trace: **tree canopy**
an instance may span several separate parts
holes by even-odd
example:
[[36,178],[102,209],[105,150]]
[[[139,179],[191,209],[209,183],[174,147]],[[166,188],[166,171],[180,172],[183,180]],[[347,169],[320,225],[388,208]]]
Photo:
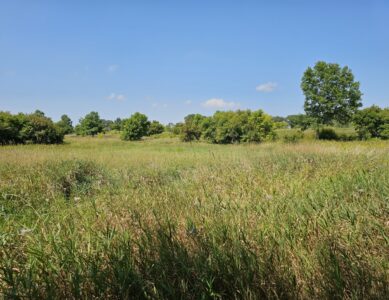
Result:
[[147,135],[152,135],[159,134],[163,132],[164,132],[164,125],[163,125],[159,122],[155,120],[153,120],[150,124]]
[[86,136],[87,135],[93,136],[103,131],[104,126],[103,122],[100,118],[99,114],[96,112],[91,112],[88,114],[83,118],[81,118],[79,123],[76,127],[75,130],[78,135]]
[[69,134],[74,132],[73,123],[72,125],[72,120],[65,114],[61,116],[61,120],[56,123],[56,124],[62,132],[64,134]]
[[331,125],[335,121],[341,124],[348,124],[357,110],[361,105],[361,98],[362,94],[359,89],[360,84],[354,80],[354,76],[350,69],[346,66],[342,68],[337,64],[323,62],[319,60],[313,68],[309,67],[305,72],[302,78],[301,87],[305,97],[305,101],[304,106],[307,116],[312,118],[317,125]]
[[138,112],[135,112],[130,118],[126,119],[123,121],[121,138],[124,140],[140,140],[142,137],[147,135],[150,126],[150,122],[148,120],[147,116]]
[[357,131],[360,137],[364,139],[371,137],[389,139],[389,108],[380,109],[380,107],[373,105],[373,106],[363,109],[357,112],[354,117],[353,121],[355,125]]
[[46,144],[63,143],[63,132],[55,125],[51,119],[45,116],[42,112],[29,114],[24,114],[20,113],[15,116],[8,112],[0,112],[0,144],[7,144],[33,143],[40,144]]

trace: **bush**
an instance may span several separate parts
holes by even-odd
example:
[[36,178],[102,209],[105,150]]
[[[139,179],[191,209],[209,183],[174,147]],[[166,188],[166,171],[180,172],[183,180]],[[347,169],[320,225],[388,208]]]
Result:
[[184,123],[181,128],[181,140],[187,142],[189,142],[195,140],[199,140],[202,134],[203,128],[203,122],[207,119],[206,117],[199,114],[193,114],[186,116],[184,120]]
[[61,120],[56,123],[57,126],[61,131],[64,135],[67,134],[73,133],[74,131],[74,130],[71,119],[66,115],[62,115],[61,118]]
[[296,143],[302,139],[303,139],[304,135],[302,131],[300,130],[294,130],[289,133],[284,135],[282,138],[285,143]]
[[147,135],[149,130],[150,124],[146,115],[145,115],[138,112],[134,114],[133,114],[130,118],[123,121],[123,129],[121,138],[124,140],[140,140],[142,137]]
[[46,168],[51,179],[50,180],[53,185],[55,191],[63,195],[66,199],[70,199],[73,196],[78,196],[90,194],[95,190],[104,185],[108,182],[107,177],[103,169],[95,163],[90,161],[79,160],[67,161],[68,160],[53,164],[51,162]]
[[164,126],[159,122],[154,120],[154,121],[151,122],[149,128],[147,136],[153,135],[160,134],[164,132]]
[[7,112],[0,112],[0,144],[7,144],[32,143],[37,144],[50,144],[61,143],[63,142],[64,134],[59,127],[56,126],[50,118],[47,118],[42,112],[27,115],[23,114],[13,115]]
[[80,119],[80,123],[76,126],[75,131],[77,135],[81,135],[84,136],[89,135],[94,136],[99,133],[103,131],[104,126],[103,122],[100,118],[98,113],[96,112],[92,112],[88,114],[84,117],[85,118]]
[[360,139],[367,139],[371,137],[377,138],[381,138],[386,139],[388,135],[387,129],[389,125],[389,108],[381,109],[379,106],[372,106],[361,110],[356,113],[353,120]]
[[338,136],[335,131],[334,129],[330,128],[322,128],[317,131],[317,138],[320,140],[338,140]]
[[380,137],[383,139],[389,139],[389,123],[387,124],[381,125],[380,128]]
[[263,112],[262,110],[255,111],[245,110],[246,111],[239,110],[237,111],[229,111],[225,112],[219,111],[215,113],[212,117],[206,117],[199,115],[190,115],[185,118],[185,122],[183,128],[182,139],[185,141],[204,139],[212,143],[223,144],[227,144],[245,142],[260,142],[269,139],[274,138],[274,123],[271,117]]

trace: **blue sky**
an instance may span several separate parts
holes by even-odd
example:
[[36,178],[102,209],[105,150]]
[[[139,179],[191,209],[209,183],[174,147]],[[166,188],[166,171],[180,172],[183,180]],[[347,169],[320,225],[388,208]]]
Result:
[[208,115],[219,109],[262,109],[273,115],[285,115],[302,112],[304,99],[300,87],[301,77],[305,69],[319,60],[348,65],[361,85],[364,105],[389,106],[389,1],[243,1],[148,1],[78,1],[0,0],[0,110],[15,112],[31,112],[38,108],[57,121],[64,112],[75,121],[92,110],[98,111],[103,118],[128,117],[137,110],[165,123],[181,121],[186,114],[197,112]]

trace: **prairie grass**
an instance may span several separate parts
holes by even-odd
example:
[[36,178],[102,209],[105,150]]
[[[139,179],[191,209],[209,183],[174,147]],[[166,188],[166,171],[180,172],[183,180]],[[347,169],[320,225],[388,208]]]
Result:
[[199,299],[317,298],[332,299],[383,299],[389,296],[389,143],[381,141],[357,142],[339,142],[303,141],[296,143],[275,142],[258,145],[214,145],[202,143],[180,143],[175,138],[154,139],[138,142],[122,142],[114,135],[98,138],[68,137],[64,145],[43,146],[35,145],[0,147],[0,294],[5,298],[42,298]]

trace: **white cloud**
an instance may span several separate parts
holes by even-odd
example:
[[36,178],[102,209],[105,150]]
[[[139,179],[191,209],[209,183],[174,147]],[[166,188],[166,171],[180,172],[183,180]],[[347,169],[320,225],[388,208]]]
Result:
[[192,103],[192,101],[190,100],[186,100],[185,103],[187,105],[191,105]]
[[111,65],[109,65],[107,69],[107,70],[109,73],[113,73],[118,70],[119,66],[115,64]]
[[107,98],[107,100],[111,100],[124,101],[126,98],[126,96],[122,94],[111,93]]
[[120,101],[126,100],[125,99],[126,97],[124,96],[126,95],[120,94],[116,96],[116,99]]
[[261,84],[256,87],[256,90],[260,92],[271,92],[275,90],[277,88],[278,84],[274,82],[269,82]]
[[218,108],[222,109],[238,107],[239,105],[239,103],[232,102],[228,102],[223,99],[219,98],[212,98],[202,103],[203,106],[207,108]]
[[155,108],[166,108],[169,106],[165,103],[162,104],[155,102],[153,104],[152,102],[152,107]]

